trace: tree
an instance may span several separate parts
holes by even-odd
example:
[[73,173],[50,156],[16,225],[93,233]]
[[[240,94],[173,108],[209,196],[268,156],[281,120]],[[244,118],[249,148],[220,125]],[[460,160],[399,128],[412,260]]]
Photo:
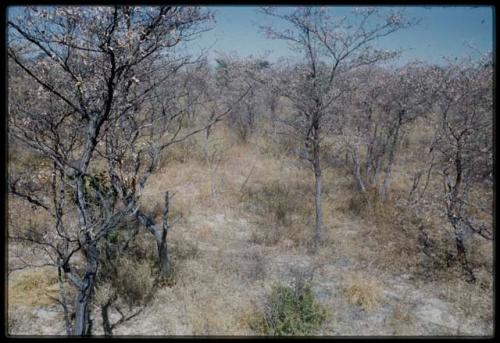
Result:
[[339,109],[337,105],[340,100],[350,90],[344,76],[350,70],[391,58],[396,56],[397,52],[381,51],[372,48],[371,43],[398,30],[413,24],[399,13],[391,13],[384,15],[371,8],[355,10],[350,17],[332,17],[326,8],[301,7],[287,14],[281,14],[274,8],[263,8],[261,12],[279,19],[290,27],[280,30],[271,26],[261,26],[270,39],[280,39],[288,42],[292,50],[302,54],[304,61],[296,64],[291,73],[277,83],[281,94],[291,101],[295,110],[294,117],[288,124],[296,133],[305,146],[303,157],[311,164],[315,177],[315,199],[316,215],[313,245],[317,248],[321,240],[322,215],[321,202],[322,187],[321,182],[322,169],[320,160],[321,152],[321,143],[324,137],[335,129],[335,122]]
[[50,163],[50,181],[43,187],[26,187],[34,184],[29,175],[9,175],[10,193],[46,210],[53,219],[53,228],[42,234],[33,229],[9,237],[34,243],[43,247],[61,273],[79,290],[74,304],[75,316],[72,324],[61,281],[61,291],[67,334],[80,335],[91,334],[90,308],[100,257],[99,242],[105,241],[126,217],[133,216],[152,234],[157,242],[160,274],[164,275],[169,269],[166,241],[167,231],[172,224],[168,219],[168,192],[163,223],[157,224],[139,209],[139,199],[149,177],[157,167],[160,156],[169,147],[221,120],[228,110],[223,109],[204,126],[186,131],[182,125],[187,112],[182,106],[177,112],[165,112],[166,101],[180,102],[176,93],[173,98],[165,97],[165,84],[190,61],[176,53],[175,47],[204,31],[212,14],[197,7],[116,7],[81,7],[26,8],[23,16],[8,21],[9,37],[8,47],[9,71],[23,79],[21,83],[9,82],[9,138],[19,142]]
[[[442,71],[443,85],[440,89],[439,100],[436,104],[436,110],[440,117],[439,138],[435,146],[439,157],[439,166],[443,180],[445,212],[449,222],[453,228],[458,261],[462,266],[469,282],[475,282],[475,276],[467,258],[466,238],[474,234],[489,240],[494,239],[491,218],[493,202],[492,194],[493,178],[493,143],[492,139],[493,89],[493,66],[490,54],[477,59],[470,57],[458,62],[449,63]],[[482,195],[477,194],[477,190],[483,190]]]
[[[429,116],[439,88],[439,81],[436,77],[436,69],[419,62],[412,62],[394,70],[377,68],[373,65],[350,74],[349,80],[356,85],[351,86],[355,91],[351,99],[352,106],[344,118],[345,128],[343,132],[345,143],[345,148],[351,156],[353,164],[353,173],[360,189],[365,194],[368,188],[377,188],[378,195],[382,200],[386,199],[389,191],[392,171],[402,137],[416,119],[420,117]],[[363,161],[361,155],[365,156]]]
[[269,63],[261,59],[251,57],[244,59],[229,55],[223,55],[216,59],[217,64],[215,73],[216,85],[219,93],[219,97],[232,101],[240,96],[242,89],[249,89],[248,93],[229,114],[227,120],[228,125],[235,130],[239,139],[243,142],[247,142],[252,133],[256,130],[257,122],[262,112],[263,105],[265,80],[264,75],[267,71],[269,67]]

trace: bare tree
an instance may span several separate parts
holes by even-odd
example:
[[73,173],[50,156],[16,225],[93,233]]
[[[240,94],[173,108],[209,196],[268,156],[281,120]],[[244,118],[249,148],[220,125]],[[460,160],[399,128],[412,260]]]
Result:
[[281,14],[274,8],[263,8],[262,12],[282,21],[288,28],[280,30],[271,26],[262,26],[269,38],[287,41],[292,49],[302,54],[304,59],[304,63],[298,63],[288,77],[278,83],[280,93],[291,101],[295,110],[294,117],[289,123],[305,146],[303,157],[311,164],[315,177],[315,195],[316,217],[314,235],[314,246],[317,247],[321,240],[322,213],[321,206],[321,143],[325,135],[334,130],[336,115],[339,111],[338,102],[349,90],[348,84],[342,74],[359,67],[395,57],[398,53],[375,50],[370,44],[377,39],[413,24],[398,13],[391,13],[384,15],[375,9],[369,8],[355,10],[351,17],[332,17],[327,8],[300,7],[288,14]]
[[243,100],[237,104],[229,114],[227,120],[228,125],[235,130],[239,139],[243,142],[247,142],[250,137],[257,127],[257,122],[262,116],[264,104],[263,105],[264,93],[264,75],[270,66],[268,62],[261,58],[239,58],[234,55],[227,55],[225,54],[216,59],[217,62],[215,75],[217,88],[219,92],[219,96],[228,100],[232,101],[240,96],[242,89],[249,89],[248,93]]
[[[441,120],[439,139],[436,145],[436,149],[439,154],[439,166],[443,178],[445,199],[445,209],[447,217],[454,230],[457,259],[463,267],[469,282],[474,282],[475,276],[468,260],[465,242],[467,237],[476,234],[491,241],[494,237],[492,223],[484,218],[491,218],[493,207],[492,189],[493,183],[493,144],[492,140],[493,88],[493,66],[490,54],[477,59],[469,58],[457,63],[450,63],[443,71],[442,75],[444,82],[436,108]],[[477,196],[477,189],[484,189],[483,196]]]
[[[168,273],[168,256],[166,246],[166,235],[170,225],[167,210],[162,224],[157,225],[139,209],[139,199],[149,177],[157,166],[160,154],[170,146],[204,130],[206,126],[184,132],[182,124],[186,111],[175,113],[162,111],[161,101],[168,99],[158,91],[178,70],[188,63],[188,59],[175,54],[175,47],[181,43],[191,39],[205,29],[205,24],[211,17],[210,13],[195,7],[63,7],[45,8],[27,7],[23,16],[8,21],[9,33],[8,51],[9,69],[24,78],[24,83],[9,82],[9,137],[20,142],[50,162],[51,181],[44,187],[25,187],[27,182],[14,174],[10,176],[10,192],[49,212],[53,219],[54,228],[42,235],[33,230],[11,235],[12,239],[19,239],[43,246],[53,262],[78,290],[75,306],[74,325],[70,319],[62,287],[67,334],[90,335],[90,305],[99,265],[99,242],[103,240],[128,216],[135,216],[157,240],[160,274]],[[220,120],[227,111],[223,110],[208,125]],[[168,123],[167,128],[158,125],[162,120]]]
[[368,188],[378,188],[378,194],[384,201],[390,188],[390,182],[393,168],[401,141],[403,136],[417,118],[429,115],[437,95],[438,87],[435,68],[419,62],[414,62],[395,69],[383,69],[372,66],[351,73],[350,81],[356,85],[350,87],[356,91],[351,95],[351,106],[343,121],[345,125],[343,136],[345,143],[345,148],[351,156],[353,164],[353,173],[360,189],[365,194]]

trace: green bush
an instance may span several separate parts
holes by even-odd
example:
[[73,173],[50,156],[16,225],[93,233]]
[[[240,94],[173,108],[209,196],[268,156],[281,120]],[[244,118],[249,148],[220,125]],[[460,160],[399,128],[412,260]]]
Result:
[[250,322],[250,327],[255,331],[268,335],[309,335],[315,332],[322,324],[326,318],[326,310],[320,305],[315,302],[314,296],[309,283],[296,283],[294,287],[279,285],[274,287],[270,296],[263,315],[258,315],[255,319]]

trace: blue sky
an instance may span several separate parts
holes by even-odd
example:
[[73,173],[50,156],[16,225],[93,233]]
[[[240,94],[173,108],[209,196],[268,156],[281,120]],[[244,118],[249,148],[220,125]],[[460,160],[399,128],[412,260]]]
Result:
[[[402,31],[396,32],[380,40],[377,44],[378,48],[389,49],[396,49],[401,48],[405,50],[401,57],[402,62],[418,58],[433,63],[441,62],[443,56],[460,57],[470,51],[464,42],[469,42],[479,50],[484,52],[493,50],[493,7],[443,7],[401,7],[408,16],[422,19],[419,25]],[[267,39],[258,29],[258,24],[279,23],[275,20],[257,12],[256,7],[246,6],[233,6],[231,7],[212,7],[216,12],[217,23],[214,29],[201,37],[199,44],[207,46],[213,43],[213,50],[224,52],[232,51],[241,56],[253,55],[257,56],[262,55],[267,51],[272,51],[269,58],[273,60],[278,57],[291,55],[285,42]],[[334,11],[341,15],[348,14],[354,7],[333,7]],[[395,7],[384,7],[385,11]]]
[[[493,49],[493,8],[484,6],[480,7],[450,6],[421,6],[419,7],[398,7],[405,10],[406,14],[411,17],[421,18],[421,22],[418,26],[395,33],[382,39],[377,43],[377,47],[385,49],[394,49],[401,48],[405,50],[401,57],[401,63],[417,58],[432,63],[441,63],[443,56],[454,57],[460,57],[471,51],[465,43],[468,42],[484,53]],[[214,29],[203,34],[198,40],[191,42],[191,47],[195,52],[202,48],[210,50],[209,56],[212,60],[218,52],[227,53],[234,53],[240,56],[261,56],[268,52],[271,62],[281,56],[290,56],[290,51],[285,43],[280,41],[267,39],[258,29],[258,25],[274,23],[279,25],[276,19],[271,18],[257,12],[257,6],[213,6],[216,16],[216,23]],[[333,7],[336,14],[343,15],[348,14],[353,7]],[[383,10],[389,10],[394,7],[386,6]],[[15,14],[19,9],[13,8]],[[287,10],[288,6],[281,9]]]

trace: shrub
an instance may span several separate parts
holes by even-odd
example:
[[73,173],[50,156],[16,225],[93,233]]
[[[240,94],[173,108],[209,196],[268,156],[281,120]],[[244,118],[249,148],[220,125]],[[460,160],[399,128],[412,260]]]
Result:
[[346,295],[351,303],[361,306],[365,311],[371,311],[376,308],[380,300],[380,296],[381,292],[380,288],[377,283],[373,279],[369,279],[363,278],[357,275],[352,278],[349,286],[345,290]]
[[149,261],[136,261],[135,259],[122,257],[118,260],[115,277],[111,280],[113,287],[117,290],[119,295],[127,302],[129,306],[146,303],[153,290],[155,281],[153,275],[151,266]]
[[309,283],[296,282],[294,287],[279,285],[274,287],[266,305],[265,310],[263,315],[257,315],[255,319],[251,320],[250,327],[255,331],[268,335],[308,335],[314,333],[322,324],[326,318],[326,310],[320,305],[315,302],[314,296]]
[[297,209],[297,204],[290,195],[290,189],[285,185],[278,182],[274,182],[266,187],[254,190],[249,188],[248,195],[250,201],[258,206],[257,210],[262,213],[271,213],[277,224],[285,225],[289,223],[290,213]]
[[234,124],[234,128],[238,142],[238,143],[242,144],[246,144],[249,140],[252,132],[252,128],[248,123],[243,120],[239,119]]
[[292,224],[292,216],[304,218],[308,217],[311,213],[308,202],[304,200],[304,195],[310,189],[304,189],[300,183],[292,186],[278,181],[274,181],[261,187],[247,189],[245,197],[254,211],[263,216],[270,214],[273,218],[275,224],[285,226]]
[[395,202],[391,199],[384,201],[381,199],[375,189],[370,189],[365,193],[358,191],[348,200],[348,209],[353,215],[368,219],[378,226],[394,226],[397,218],[401,215],[400,210],[396,207]]

